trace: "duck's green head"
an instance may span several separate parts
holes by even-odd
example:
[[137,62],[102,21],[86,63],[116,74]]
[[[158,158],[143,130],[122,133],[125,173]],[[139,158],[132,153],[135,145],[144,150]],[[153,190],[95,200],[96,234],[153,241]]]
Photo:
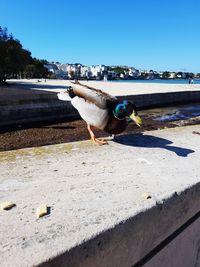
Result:
[[139,117],[137,112],[136,109],[135,105],[132,102],[125,100],[121,103],[117,104],[114,110],[113,109],[113,114],[117,119],[122,120],[126,118],[127,117],[131,118],[138,126],[140,126],[142,125],[142,121],[140,117]]

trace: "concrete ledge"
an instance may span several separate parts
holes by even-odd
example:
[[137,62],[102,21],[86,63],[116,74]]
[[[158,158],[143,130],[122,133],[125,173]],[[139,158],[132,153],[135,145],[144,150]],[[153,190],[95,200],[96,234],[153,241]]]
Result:
[[[91,267],[114,266],[118,267],[125,266],[130,266],[134,267],[139,266],[172,266],[198,266],[200,263],[200,259],[198,258],[200,237],[198,234],[198,227],[190,236],[185,233],[190,226],[199,220],[198,224],[200,225],[200,182],[194,186],[178,194],[176,192],[168,199],[164,200],[148,210],[145,210],[131,218],[123,222],[111,229],[86,242],[38,266],[46,267],[55,266],[71,266]],[[186,234],[181,241],[182,243],[181,250],[179,244],[173,247],[174,251],[170,251],[170,247],[181,234]],[[191,254],[187,253],[187,249],[191,247],[194,249]],[[170,259],[174,254],[174,260]],[[165,256],[168,252],[168,258]],[[165,248],[165,253],[162,252]]]
[[[81,266],[134,267],[139,266],[158,267],[161,261],[163,267],[188,266],[199,266],[200,236],[199,237],[200,185],[199,163],[200,159],[200,139],[197,133],[200,126],[196,125],[130,135],[118,136],[115,141],[110,141],[108,146],[93,146],[90,141],[79,142],[12,151],[0,153],[0,201],[12,200],[17,206],[9,211],[0,211],[0,219],[1,223],[0,232],[1,266],[60,266],[77,267]],[[43,202],[51,208],[50,214],[44,218],[36,219],[35,210]],[[147,199],[142,194],[146,192],[152,197]]]

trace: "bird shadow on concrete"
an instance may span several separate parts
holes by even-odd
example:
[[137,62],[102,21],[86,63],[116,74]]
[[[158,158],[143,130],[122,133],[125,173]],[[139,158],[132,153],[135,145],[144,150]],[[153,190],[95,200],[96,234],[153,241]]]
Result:
[[120,144],[136,147],[155,148],[160,148],[165,149],[169,151],[173,152],[178,156],[183,157],[187,157],[190,153],[194,153],[196,151],[186,148],[179,147],[175,146],[172,146],[173,142],[167,139],[154,136],[146,134],[140,133],[135,133],[137,134],[132,134],[117,136],[115,136],[114,141]]

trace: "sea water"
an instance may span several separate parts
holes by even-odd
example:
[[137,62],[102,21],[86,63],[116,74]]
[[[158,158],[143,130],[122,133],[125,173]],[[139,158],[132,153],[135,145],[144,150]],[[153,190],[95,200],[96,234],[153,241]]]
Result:
[[[153,83],[170,84],[188,84],[188,80],[186,79],[176,79],[178,80],[170,79],[165,80],[159,79],[154,79],[152,80],[108,80],[108,82],[117,82],[121,83],[125,82],[132,83]],[[192,84],[200,84],[200,79],[194,79],[194,82],[190,84],[192,87]]]
[[144,115],[148,114],[154,121],[170,122],[180,120],[188,120],[188,119],[200,117],[200,103],[190,103],[192,104],[180,105],[179,105],[171,107],[165,107],[152,109],[140,112]]
[[[123,82],[130,83],[154,83],[171,84],[188,84],[188,80],[172,80],[174,79],[164,80],[157,79],[153,80],[115,80],[109,81],[108,79],[108,82],[114,82],[125,83]],[[196,84],[200,84],[200,80],[194,80],[194,82],[189,85]]]

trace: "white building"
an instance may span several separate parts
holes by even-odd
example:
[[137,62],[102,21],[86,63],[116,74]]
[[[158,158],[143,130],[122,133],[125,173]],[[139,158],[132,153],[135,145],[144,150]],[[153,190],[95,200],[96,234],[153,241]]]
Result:
[[53,63],[51,64],[45,64],[44,67],[48,69],[49,72],[55,73],[58,69],[57,65]]
[[48,69],[48,71],[56,75],[57,79],[58,78],[66,79],[67,77],[67,73],[61,69],[58,68],[57,64],[51,63],[49,64],[45,64],[44,67]]
[[107,69],[105,65],[97,65],[95,66],[91,66],[90,68],[92,77],[99,79],[102,79],[106,70]]
[[81,74],[80,74],[82,78],[84,78],[88,79],[92,77],[92,75],[91,68],[87,66],[82,66],[81,69]]
[[140,73],[139,70],[138,70],[134,68],[129,68],[129,72],[128,73],[131,78],[138,78]]

